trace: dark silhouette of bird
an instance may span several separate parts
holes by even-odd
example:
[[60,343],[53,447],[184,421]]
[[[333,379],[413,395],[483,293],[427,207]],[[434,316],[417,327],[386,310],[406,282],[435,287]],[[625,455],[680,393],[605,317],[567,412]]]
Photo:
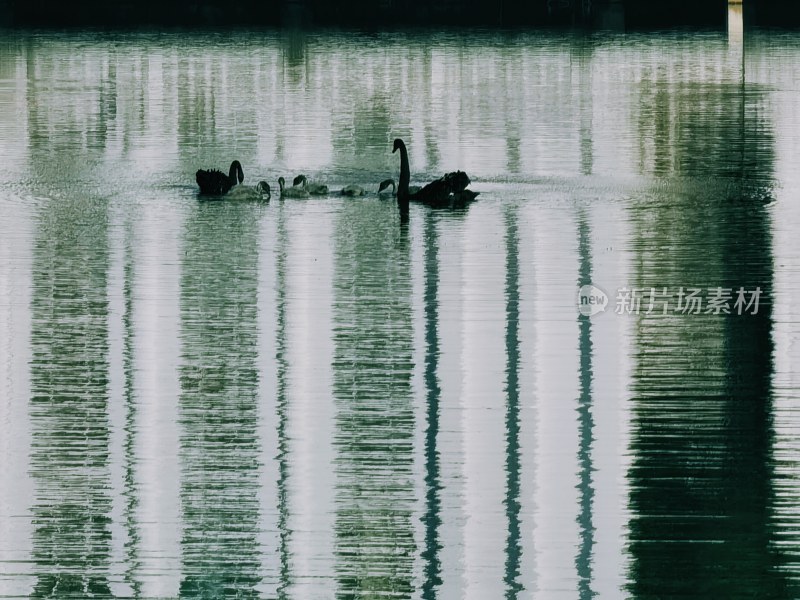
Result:
[[202,195],[224,195],[233,187],[244,181],[244,174],[240,163],[237,159],[231,162],[228,176],[216,169],[206,170],[199,169],[196,173],[196,180]]
[[401,166],[399,180],[397,186],[397,196],[398,202],[402,208],[412,201],[420,202],[434,208],[455,208],[462,207],[475,199],[480,193],[465,189],[470,183],[470,179],[464,171],[458,171],[447,173],[440,178],[429,183],[413,193],[409,188],[410,176],[410,169],[407,149],[402,139],[398,138],[394,140],[393,153],[400,150]]

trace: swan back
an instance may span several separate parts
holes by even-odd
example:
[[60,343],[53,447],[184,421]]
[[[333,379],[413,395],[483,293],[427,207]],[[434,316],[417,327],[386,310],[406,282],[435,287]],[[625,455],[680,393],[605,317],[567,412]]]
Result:
[[225,199],[236,200],[269,200],[271,196],[269,184],[265,181],[261,181],[255,186],[247,186],[239,185],[231,189],[224,197]]
[[353,184],[344,187],[341,191],[341,195],[352,197],[365,195],[365,190],[360,186]]
[[293,183],[294,187],[304,187],[308,193],[314,195],[328,195],[328,187],[327,185],[314,182],[308,182],[307,178],[303,173],[294,178]]

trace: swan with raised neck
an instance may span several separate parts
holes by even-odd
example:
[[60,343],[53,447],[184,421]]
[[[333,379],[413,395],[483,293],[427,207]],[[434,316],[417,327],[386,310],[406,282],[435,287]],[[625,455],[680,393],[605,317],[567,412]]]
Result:
[[206,195],[222,195],[226,193],[238,183],[242,183],[244,179],[243,170],[241,164],[238,160],[233,160],[230,166],[228,176],[216,169],[206,170],[199,169],[196,173],[196,181],[200,189],[200,193]]
[[410,199],[434,208],[455,208],[462,207],[475,199],[479,193],[465,189],[470,183],[470,179],[464,171],[457,171],[446,173],[440,178],[429,183],[417,191],[409,190],[410,169],[407,149],[402,139],[398,138],[394,141],[393,153],[400,149],[401,159],[400,175],[397,190],[397,199],[402,211],[407,211]]
[[397,195],[398,203],[407,204],[410,199],[409,187],[410,179],[410,168],[407,148],[401,138],[395,138],[393,148],[393,153],[399,150],[401,163],[400,172],[397,188]]

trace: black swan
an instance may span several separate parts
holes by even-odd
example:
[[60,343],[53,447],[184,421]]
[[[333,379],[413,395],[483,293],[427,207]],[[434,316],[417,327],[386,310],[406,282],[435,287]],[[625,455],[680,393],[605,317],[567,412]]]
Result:
[[261,180],[253,187],[250,186],[238,185],[230,190],[225,196],[226,199],[239,200],[269,200],[271,197],[271,192],[269,184],[265,181]]
[[230,164],[229,174],[227,175],[216,169],[206,170],[199,169],[196,173],[196,180],[200,190],[200,194],[207,195],[224,195],[233,187],[242,182],[244,178],[243,170],[239,161],[235,160]]
[[451,172],[413,192],[409,189],[410,172],[408,152],[402,139],[398,138],[394,140],[393,153],[400,149],[401,164],[400,175],[397,187],[397,196],[398,202],[402,207],[407,205],[409,201],[416,201],[435,208],[455,208],[462,207],[476,198],[479,192],[474,192],[465,188],[470,184],[470,180],[466,173],[462,171]]
[[311,195],[328,195],[328,187],[327,185],[314,182],[309,182],[304,174],[302,174],[295,177],[293,181],[293,187],[303,186]]
[[285,180],[282,176],[278,180],[280,190],[280,194],[282,198],[308,198],[309,194],[308,190],[303,186],[295,186],[288,188],[285,187]]

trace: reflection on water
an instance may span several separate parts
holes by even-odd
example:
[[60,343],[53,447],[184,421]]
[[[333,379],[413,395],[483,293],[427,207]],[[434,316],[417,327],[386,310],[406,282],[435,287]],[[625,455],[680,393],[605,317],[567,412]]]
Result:
[[412,570],[416,547],[412,522],[415,499],[413,482],[415,418],[411,392],[413,337],[408,230],[397,228],[394,205],[382,201],[379,207],[368,201],[347,203],[338,215],[335,245],[334,303],[334,371],[333,392],[336,404],[335,436],[337,589],[343,597],[359,597],[376,593],[403,598],[412,592]]
[[505,237],[505,259],[506,333],[505,337],[506,373],[505,389],[506,395],[506,415],[505,419],[506,435],[506,495],[504,502],[506,507],[508,531],[506,541],[505,578],[505,597],[514,598],[525,588],[521,580],[520,553],[521,555],[520,492],[521,461],[520,452],[520,384],[519,379],[520,359],[519,338],[520,316],[519,256],[520,252],[518,225],[514,209],[508,209],[504,215]]
[[[594,483],[592,479],[593,457],[591,446],[594,435],[594,425],[592,395],[591,391],[593,375],[592,358],[592,331],[591,318],[580,313],[577,318],[579,322],[579,393],[577,410],[578,420],[579,504],[580,508],[577,518],[580,535],[580,542],[574,565],[578,576],[578,589],[580,598],[591,598],[597,593],[592,588],[592,557],[594,550],[594,528],[593,523]],[[578,286],[591,285],[593,280],[590,247],[591,229],[585,214],[582,210],[578,217],[578,251],[579,257]]]
[[109,478],[108,365],[108,303],[106,283],[109,264],[108,239],[108,217],[105,205],[91,200],[77,199],[42,205],[33,258],[30,342],[31,346],[29,415],[31,432],[30,474],[35,486],[29,507],[33,524],[31,558],[35,566],[32,595],[41,598],[107,596],[110,592],[107,568],[111,541]]
[[[218,598],[223,597],[259,597],[257,590],[260,560],[258,544],[259,500],[258,386],[259,382],[257,314],[258,308],[258,221],[253,219],[251,211],[243,212],[223,203],[201,203],[185,225],[181,289],[181,390],[178,425],[181,429],[181,512],[183,527],[181,542],[182,566],[180,597]],[[225,242],[211,245],[207,241],[213,237]]]
[[[9,34],[0,46],[0,441],[0,597],[548,598],[797,595],[800,545],[796,529],[798,386],[797,245],[800,140],[793,75],[800,61],[796,35],[738,31],[732,12],[729,31],[654,35],[449,32],[372,34],[251,32],[176,34]],[[221,167],[242,160],[247,183],[303,172],[335,189],[354,182],[371,190],[368,198],[229,203],[197,200],[192,174],[199,167]],[[432,212],[416,205],[402,225],[394,201],[376,198],[377,183],[400,170],[391,139],[407,140],[414,183],[462,167],[482,196],[468,211]],[[762,289],[757,314],[614,313],[617,288],[678,288]],[[590,319],[575,311],[576,290],[591,282],[609,293],[610,309]]]
[[[640,286],[656,285],[675,290],[691,281],[711,287],[761,289],[766,299],[756,315],[697,315],[690,329],[665,316],[643,315],[637,324],[632,424],[631,507],[630,539],[633,561],[629,589],[636,596],[657,593],[737,597],[744,583],[768,596],[791,596],[781,568],[781,550],[775,544],[769,516],[771,455],[772,306],[773,288],[771,219],[764,202],[771,199],[770,182],[775,161],[773,125],[764,118],[767,97],[757,90],[744,94],[733,88],[706,95],[702,112],[683,109],[679,86],[676,112],[689,115],[680,151],[666,157],[665,163],[697,168],[697,157],[703,157],[702,173],[732,177],[722,186],[696,185],[691,181],[671,198],[671,206],[665,206],[657,192],[651,201],[662,206],[654,215],[643,206],[636,211],[634,248],[642,258],[633,276]],[[720,564],[738,573],[736,577],[718,577]],[[668,542],[653,545],[653,538]]]
[[424,526],[424,548],[421,553],[424,577],[421,588],[422,596],[425,600],[436,598],[436,592],[441,583],[441,544],[439,540],[441,522],[441,496],[440,453],[438,447],[440,424],[440,387],[437,370],[439,355],[439,337],[437,319],[439,302],[438,297],[438,263],[439,255],[435,222],[430,214],[426,215],[423,237],[424,252],[422,260],[424,267],[424,278],[423,299],[425,344],[424,375],[425,394],[424,399],[426,422],[424,449],[425,479],[425,509],[422,519]]

